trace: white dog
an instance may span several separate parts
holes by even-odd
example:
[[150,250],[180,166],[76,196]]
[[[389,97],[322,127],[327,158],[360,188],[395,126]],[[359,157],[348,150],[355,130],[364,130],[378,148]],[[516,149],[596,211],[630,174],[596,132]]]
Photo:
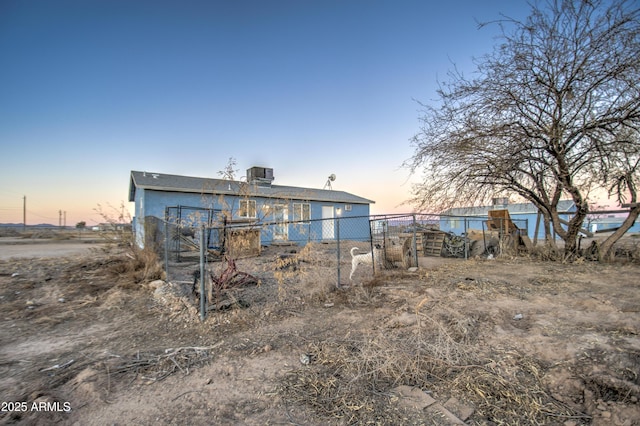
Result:
[[372,264],[372,261],[375,261],[377,266],[381,264],[382,249],[379,244],[375,244],[373,252],[369,252],[361,254],[354,253],[360,249],[357,247],[353,247],[350,252],[352,257],[352,267],[351,272],[349,278],[352,282],[353,273],[354,274],[359,264]]

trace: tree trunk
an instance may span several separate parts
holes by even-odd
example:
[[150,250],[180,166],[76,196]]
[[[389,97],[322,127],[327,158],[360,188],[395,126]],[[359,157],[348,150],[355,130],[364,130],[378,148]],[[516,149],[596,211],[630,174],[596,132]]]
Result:
[[587,214],[583,209],[578,209],[575,214],[569,222],[568,228],[564,238],[565,246],[565,254],[570,255],[577,254],[577,243],[578,237]]
[[555,242],[555,238],[554,238],[551,225],[551,221],[548,214],[543,214],[543,219],[545,238],[545,244],[548,246],[555,248],[556,246]]
[[636,206],[630,210],[629,214],[620,227],[603,242],[600,246],[599,252],[601,261],[608,258],[612,253],[611,253],[613,246],[633,225],[638,217],[640,216],[640,206]]

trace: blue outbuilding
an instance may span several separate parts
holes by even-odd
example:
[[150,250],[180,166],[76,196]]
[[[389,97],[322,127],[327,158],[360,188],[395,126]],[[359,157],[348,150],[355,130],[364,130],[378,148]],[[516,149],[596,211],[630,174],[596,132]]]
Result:
[[[129,202],[135,202],[133,228],[138,245],[143,246],[145,239],[145,223],[161,221],[186,228],[194,228],[199,226],[214,227],[223,223],[227,226],[252,226],[260,231],[261,245],[279,243],[305,243],[309,241],[323,241],[337,239],[336,231],[341,232],[340,238],[365,241],[370,238],[369,222],[370,206],[374,201],[342,191],[290,186],[274,185],[273,169],[261,167],[248,168],[246,181],[241,181],[174,175],[132,170],[130,179]],[[337,230],[335,219],[339,216],[343,227]]]
[[[440,230],[447,232],[452,232],[458,235],[462,234],[467,230],[486,230],[490,212],[501,210],[507,210],[511,221],[519,229],[532,240],[544,238],[544,227],[537,209],[532,203],[509,203],[506,198],[495,198],[491,206],[468,207],[454,208],[444,211],[440,217]],[[625,218],[605,213],[599,213],[597,211],[592,214],[588,215],[584,223],[584,231],[591,233],[612,231],[621,225]],[[568,222],[576,211],[575,205],[572,200],[560,200],[557,207],[561,221]],[[636,223],[627,233],[640,232],[640,223]]]

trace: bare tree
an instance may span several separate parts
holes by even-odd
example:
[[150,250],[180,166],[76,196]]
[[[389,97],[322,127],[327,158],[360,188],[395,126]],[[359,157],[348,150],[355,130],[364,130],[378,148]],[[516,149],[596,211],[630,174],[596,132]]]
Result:
[[228,180],[232,181],[237,179],[235,177],[239,171],[235,167],[237,166],[237,162],[234,157],[230,157],[224,169],[220,171],[218,171],[218,175],[224,180]]
[[[575,251],[580,230],[589,211],[589,198],[595,189],[610,188],[617,194],[627,193],[634,199],[640,178],[638,166],[638,133],[640,129],[640,10],[634,1],[549,0],[543,9],[538,3],[532,5],[531,14],[524,22],[506,17],[493,23],[502,26],[502,39],[492,52],[476,61],[477,71],[471,80],[455,69],[449,73],[447,82],[440,84],[437,104],[424,105],[420,131],[411,139],[415,150],[413,157],[405,163],[413,172],[422,171],[423,181],[414,187],[412,202],[422,208],[441,209],[463,204],[486,202],[498,194],[516,194],[534,204],[542,212],[548,236],[551,225],[563,240],[568,254]],[[577,209],[565,228],[562,223],[557,203],[564,198],[572,199]],[[635,207],[629,217],[640,214],[640,207]],[[632,221],[624,224],[622,234],[632,225]]]

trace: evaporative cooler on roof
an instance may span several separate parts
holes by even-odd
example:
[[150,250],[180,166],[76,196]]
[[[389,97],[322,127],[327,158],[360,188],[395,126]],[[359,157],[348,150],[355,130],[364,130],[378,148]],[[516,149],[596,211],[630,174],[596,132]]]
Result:
[[257,167],[253,167],[247,170],[247,181],[250,183],[254,183],[260,185],[270,185],[274,179],[273,172],[272,168]]

